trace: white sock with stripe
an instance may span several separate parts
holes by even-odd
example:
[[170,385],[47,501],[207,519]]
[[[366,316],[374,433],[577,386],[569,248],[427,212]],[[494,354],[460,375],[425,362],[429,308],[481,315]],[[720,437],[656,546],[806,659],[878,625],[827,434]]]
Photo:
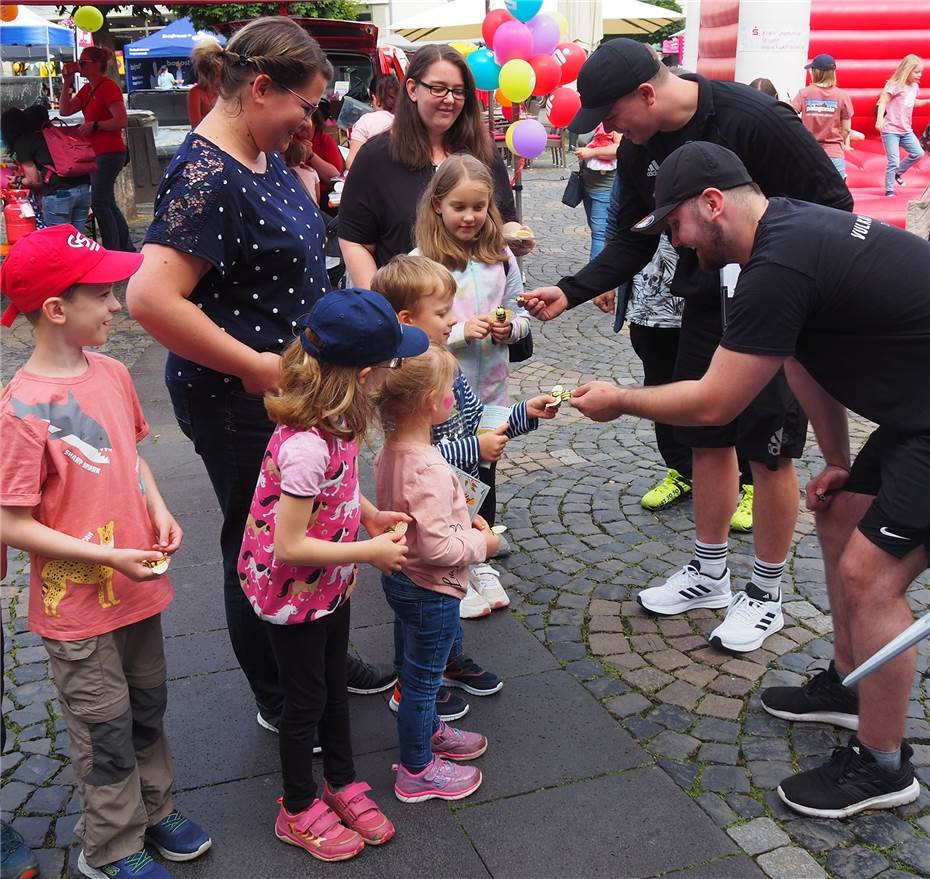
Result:
[[728,543],[718,544],[707,544],[696,539],[694,555],[700,566],[701,573],[716,579],[722,577],[726,570],[728,553]]
[[767,593],[769,600],[778,600],[780,596],[781,581],[787,559],[778,564],[761,561],[757,555],[754,559],[751,582],[760,589]]

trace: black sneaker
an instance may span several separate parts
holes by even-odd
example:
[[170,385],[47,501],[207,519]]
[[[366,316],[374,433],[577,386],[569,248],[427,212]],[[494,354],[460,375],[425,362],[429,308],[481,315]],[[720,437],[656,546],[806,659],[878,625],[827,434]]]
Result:
[[[436,708],[439,719],[445,722],[449,722],[459,719],[467,714],[470,707],[465,699],[443,686],[439,689],[436,699]],[[394,690],[388,704],[391,710],[396,713],[401,699],[401,690],[399,682],[394,685]]]
[[385,691],[394,685],[396,678],[396,674],[393,669],[385,666],[377,666],[366,663],[351,655],[347,655],[347,691],[356,694],[373,694]]
[[854,731],[858,730],[858,695],[854,690],[844,687],[832,661],[828,668],[819,672],[804,687],[770,687],[761,694],[761,703],[767,712],[784,720],[828,723]]
[[901,745],[901,767],[892,773],[879,767],[870,753],[852,736],[847,746],[835,748],[830,759],[821,766],[792,776],[782,782],[776,790],[785,804],[804,815],[822,818],[844,818],[868,809],[889,809],[915,801],[920,793],[920,787],[909,761],[913,753],[912,749],[905,741]]
[[475,696],[487,696],[499,692],[503,686],[503,682],[497,675],[483,669],[469,657],[463,655],[450,660],[446,667],[443,677],[443,685],[460,688]]

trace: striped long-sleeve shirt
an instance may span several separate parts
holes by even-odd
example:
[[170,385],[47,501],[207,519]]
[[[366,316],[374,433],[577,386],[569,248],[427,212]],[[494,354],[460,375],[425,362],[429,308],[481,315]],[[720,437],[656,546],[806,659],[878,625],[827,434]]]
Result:
[[[459,369],[453,383],[456,406],[452,416],[449,420],[432,428],[432,442],[447,462],[477,478],[480,459],[478,439],[476,432],[485,406],[474,393],[464,373]],[[510,411],[508,437],[523,435],[538,428],[538,419],[529,417],[526,410],[526,400],[513,405]]]

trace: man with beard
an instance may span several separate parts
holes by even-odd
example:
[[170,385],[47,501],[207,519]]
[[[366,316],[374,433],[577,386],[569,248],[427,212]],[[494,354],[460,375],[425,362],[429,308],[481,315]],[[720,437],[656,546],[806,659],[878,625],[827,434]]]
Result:
[[[626,39],[614,39],[601,46],[583,66],[578,81],[583,106],[569,127],[579,131],[591,130],[599,122],[623,135],[617,161],[623,188],[616,233],[599,257],[575,275],[527,294],[527,307],[540,319],[551,320],[566,310],[630,279],[650,260],[657,240],[631,232],[630,227],[654,206],[653,189],[659,163],[681,145],[699,139],[728,145],[741,157],[766,196],[789,196],[850,211],[853,201],[837,171],[792,109],[742,84],[711,81],[697,75],[674,76],[645,45]],[[711,643],[738,652],[752,651],[783,626],[780,585],[798,511],[798,488],[793,462],[803,451],[807,421],[779,371],[726,425],[681,428],[678,438],[692,449],[696,536],[693,560],[659,586],[640,591],[637,601],[652,613],[670,615],[701,607],[727,608],[726,620],[711,633]],[[705,372],[720,339],[733,286],[731,277],[723,284],[720,272],[702,270],[692,252],[682,251],[671,290],[685,301],[675,379],[699,379]],[[744,590],[731,595],[726,539],[739,492],[737,449],[749,460],[755,484],[754,561],[752,580]]]
[[[573,404],[596,422],[631,414],[675,424],[721,424],[735,416],[782,367],[816,434],[826,466],[807,485],[807,505],[815,514],[834,626],[835,660],[805,687],[775,687],[762,693],[762,703],[769,713],[788,720],[825,722],[859,731],[826,764],[783,780],[777,791],[788,806],[811,817],[841,818],[869,808],[891,808],[916,800],[921,790],[910,763],[912,749],[903,739],[909,695],[916,668],[916,649],[910,649],[862,680],[856,692],[841,685],[844,676],[909,626],[913,617],[904,595],[909,584],[927,567],[930,544],[930,299],[930,242],[872,219],[790,199],[766,199],[736,154],[715,144],[693,142],[673,152],[662,165],[655,186],[656,208],[633,229],[654,234],[667,227],[676,246],[694,248],[702,268],[713,269],[735,261],[742,266],[722,339],[702,379],[640,389],[624,389],[597,381],[574,391]],[[850,466],[847,408],[879,425]]]

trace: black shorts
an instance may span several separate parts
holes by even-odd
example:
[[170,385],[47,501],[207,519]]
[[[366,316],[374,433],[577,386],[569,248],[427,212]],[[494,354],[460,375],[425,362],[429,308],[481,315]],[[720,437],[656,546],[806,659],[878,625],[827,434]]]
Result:
[[858,526],[860,532],[875,545],[897,558],[902,558],[917,547],[923,546],[930,558],[930,434],[902,435],[889,428],[879,427],[871,435],[855,459],[845,491],[876,496]]
[[[735,448],[746,460],[764,464],[771,470],[777,469],[779,458],[797,459],[803,454],[807,431],[807,418],[788,386],[784,374],[780,371],[738,417],[726,425],[707,427],[675,427],[675,438],[691,448]],[[705,374],[721,339],[722,328],[719,302],[712,297],[694,297],[687,300],[684,310],[674,380],[698,380]]]

